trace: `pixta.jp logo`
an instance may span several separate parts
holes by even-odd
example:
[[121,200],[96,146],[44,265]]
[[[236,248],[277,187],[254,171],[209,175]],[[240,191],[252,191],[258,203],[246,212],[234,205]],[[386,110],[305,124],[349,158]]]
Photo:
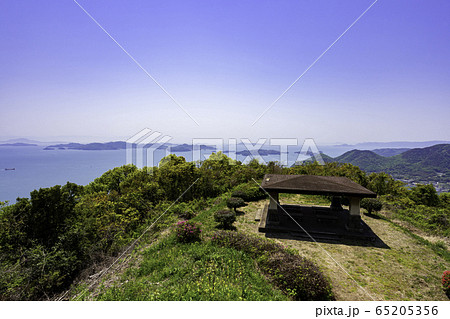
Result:
[[267,164],[268,161],[273,161],[282,166],[289,166],[301,163],[306,160],[314,160],[323,166],[324,162],[316,144],[312,138],[308,138],[304,139],[300,151],[289,151],[289,147],[294,148],[299,146],[297,138],[259,138],[256,143],[252,143],[249,138],[243,138],[239,139],[235,138],[228,139],[212,138],[196,138],[192,139],[191,143],[179,145],[169,143],[173,138],[160,132],[145,128],[131,137],[126,142],[126,158],[127,164],[133,164],[141,168],[146,167],[150,170],[160,162],[161,158],[170,154],[176,154],[184,156],[187,160],[191,160],[195,162],[201,162],[209,158],[210,154],[221,152],[227,155],[231,159],[240,161],[246,163],[253,159],[263,164]]

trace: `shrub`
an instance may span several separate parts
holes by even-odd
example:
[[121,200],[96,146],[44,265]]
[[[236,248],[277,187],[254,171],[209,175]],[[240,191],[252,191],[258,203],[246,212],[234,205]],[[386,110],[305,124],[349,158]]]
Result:
[[305,258],[293,253],[281,245],[259,237],[251,236],[236,232],[219,231],[214,234],[212,241],[221,246],[230,247],[244,252],[248,254],[257,261],[262,271],[286,294],[295,300],[334,300],[334,298],[329,281],[315,264]]
[[444,290],[448,296],[449,294],[450,296],[450,271],[444,271],[442,278],[442,283]]
[[229,209],[234,209],[235,213],[236,211],[236,209],[242,207],[246,206],[246,205],[243,199],[238,197],[232,197],[228,199],[226,204]]
[[169,210],[170,212],[175,214],[180,218],[186,220],[188,220],[192,218],[196,215],[193,209],[186,203],[180,203],[176,205],[175,205]]
[[227,247],[231,247],[249,254],[253,257],[258,256],[265,253],[271,253],[279,250],[284,248],[282,245],[268,240],[265,240],[259,237],[246,235],[240,232],[218,231],[213,235],[212,240],[218,245]]
[[178,212],[178,216],[183,219],[187,220],[191,219],[196,216],[196,213],[190,208],[188,208],[184,210],[181,210]]
[[214,213],[214,219],[218,224],[219,222],[219,227],[225,229],[231,229],[233,224],[236,219],[236,215],[235,212],[227,210],[220,210]]
[[295,300],[332,300],[333,296],[330,284],[318,267],[314,263],[307,259],[298,255],[294,255],[284,250],[281,250],[262,259],[260,263],[261,267],[272,279],[278,287]]
[[247,197],[246,193],[243,191],[241,190],[237,190],[231,193],[233,194],[231,196],[235,198],[240,198],[244,200],[245,201]]
[[202,231],[200,227],[202,223],[198,223],[187,220],[185,220],[177,223],[175,228],[176,230],[177,239],[179,242],[183,242],[185,243],[198,241],[200,240],[200,236]]
[[381,210],[382,208],[382,203],[379,199],[375,198],[365,198],[361,200],[361,207],[367,210],[370,215],[372,212],[373,211],[377,212]]

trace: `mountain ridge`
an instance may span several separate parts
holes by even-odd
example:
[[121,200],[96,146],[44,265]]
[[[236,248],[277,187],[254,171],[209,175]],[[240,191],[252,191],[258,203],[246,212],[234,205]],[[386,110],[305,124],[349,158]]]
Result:
[[450,182],[450,144],[439,144],[433,146],[422,148],[414,148],[393,156],[388,157],[384,157],[368,150],[363,151],[359,150],[355,150],[349,151],[333,159],[335,162],[348,163],[359,167],[366,172],[385,172],[396,177],[411,178],[421,178],[429,180],[434,180],[444,182]]

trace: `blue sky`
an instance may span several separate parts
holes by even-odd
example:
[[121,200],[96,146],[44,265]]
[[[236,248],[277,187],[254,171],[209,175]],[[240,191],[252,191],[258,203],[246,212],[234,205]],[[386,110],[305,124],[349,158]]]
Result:
[[358,0],[241,1],[133,1],[79,0],[80,4],[173,96],[196,121],[198,125],[151,80],[88,16],[73,0],[29,1],[0,1],[0,139],[22,137],[49,140],[98,141],[125,139],[146,127],[174,136],[175,141],[186,142],[194,138],[249,138],[255,141],[260,137],[314,138],[318,144],[375,141],[400,141],[450,140],[449,120],[450,116],[450,1],[380,0],[252,127],[258,116],[318,58],[374,1]]

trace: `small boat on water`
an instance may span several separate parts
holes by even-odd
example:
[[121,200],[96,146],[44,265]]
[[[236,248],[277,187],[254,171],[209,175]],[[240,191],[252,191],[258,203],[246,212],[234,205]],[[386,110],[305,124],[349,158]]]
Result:
[[5,168],[4,170],[6,171],[11,170],[15,170],[15,168]]

